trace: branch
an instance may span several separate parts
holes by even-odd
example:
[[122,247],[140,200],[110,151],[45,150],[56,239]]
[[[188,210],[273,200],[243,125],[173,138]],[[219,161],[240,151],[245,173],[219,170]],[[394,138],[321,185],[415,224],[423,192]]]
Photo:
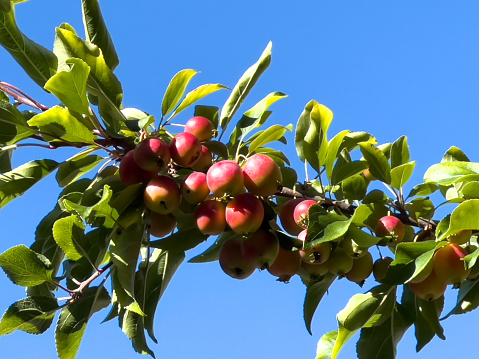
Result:
[[37,109],[41,111],[46,111],[50,108],[41,104],[15,86],[4,82],[0,82],[0,89],[6,93],[12,96],[18,104],[24,104]]

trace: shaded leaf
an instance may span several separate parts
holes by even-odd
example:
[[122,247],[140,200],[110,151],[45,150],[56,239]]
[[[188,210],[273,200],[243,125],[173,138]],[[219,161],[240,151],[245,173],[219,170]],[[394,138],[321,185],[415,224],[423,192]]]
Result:
[[145,335],[144,328],[144,317],[134,312],[128,310],[122,309],[119,315],[120,326],[122,330],[132,342],[133,347],[135,351],[141,354],[145,355],[149,355],[155,358],[154,354],[148,346]]
[[409,148],[407,144],[407,136],[402,136],[396,140],[391,146],[390,152],[391,164],[391,168],[394,168],[409,162],[410,160]]
[[391,169],[387,158],[381,150],[370,143],[363,143],[365,142],[359,144],[360,148],[364,158],[368,162],[370,173],[379,180],[387,184],[391,183]]
[[311,327],[313,317],[319,304],[323,297],[327,292],[329,288],[337,277],[337,276],[331,273],[327,273],[320,281],[313,281],[307,284],[306,293],[303,308],[303,312],[305,324],[307,329],[310,334],[312,334]]
[[74,182],[86,173],[95,168],[103,159],[102,157],[95,155],[85,155],[75,156],[60,164],[56,177],[56,179],[60,187],[64,187],[73,182]]
[[451,146],[446,152],[443,157],[441,161],[442,162],[453,162],[455,161],[470,162],[469,158],[467,156],[463,151],[458,148],[454,146]]
[[66,257],[71,260],[77,261],[87,254],[84,248],[86,240],[85,234],[84,232],[86,227],[82,221],[75,215],[71,215],[71,216],[57,220],[53,226],[53,235],[56,242],[62,249],[64,252]]
[[165,238],[158,240],[150,242],[150,247],[155,248],[159,248],[164,250],[179,251],[183,252],[193,248],[205,241],[208,237],[208,235],[203,234],[196,228],[189,228],[178,231]]

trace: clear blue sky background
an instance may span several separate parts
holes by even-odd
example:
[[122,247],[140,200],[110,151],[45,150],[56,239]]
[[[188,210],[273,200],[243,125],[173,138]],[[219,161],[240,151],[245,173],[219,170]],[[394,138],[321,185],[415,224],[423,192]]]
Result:
[[[305,104],[313,98],[329,107],[335,114],[330,135],[345,129],[367,131],[375,135],[380,143],[393,141],[401,135],[408,135],[412,158],[418,161],[411,185],[421,182],[422,175],[429,166],[440,161],[443,153],[452,145],[460,146],[473,161],[478,161],[479,75],[479,3],[472,1],[296,1],[159,1],[143,0],[134,2],[102,1],[102,9],[122,62],[116,72],[123,85],[125,106],[138,108],[153,114],[160,114],[162,96],[171,77],[181,69],[192,68],[200,71],[191,86],[219,82],[232,88],[240,76],[259,56],[269,41],[273,40],[273,62],[243,107],[244,111],[272,91],[282,91],[290,97],[273,105],[274,114],[268,121],[282,124],[295,123]],[[321,335],[336,328],[335,312],[343,308],[350,296],[364,290],[344,280],[335,283],[319,308],[313,323],[313,337],[308,334],[303,324],[302,307],[305,289],[297,277],[288,286],[277,282],[267,273],[258,272],[245,281],[236,281],[222,273],[218,264],[186,264],[181,267],[160,304],[155,327],[160,344],[151,346],[159,358],[226,358],[230,359],[257,358],[314,358],[317,342]],[[54,205],[59,188],[51,175],[27,194],[8,205],[0,214],[0,252],[19,243],[30,245],[36,225]],[[36,0],[17,6],[18,23],[26,34],[47,48],[52,48],[55,27],[66,21],[83,33],[79,0]],[[456,356],[460,345],[463,356],[473,356],[473,346],[465,346],[476,341],[478,313],[450,318],[444,324],[447,341],[437,339],[416,355],[413,329],[409,330],[399,347],[398,358],[444,358]],[[78,358],[137,358],[128,340],[118,328],[115,321],[99,325],[106,314],[104,310],[90,321]],[[20,332],[0,339],[2,358],[55,358],[54,333],[52,328],[38,338]],[[34,85],[4,49],[0,49],[0,80],[14,84],[47,105],[55,105],[55,99]],[[13,285],[0,274],[0,309],[25,296],[22,289]],[[15,165],[39,157],[42,153],[25,150],[16,154]],[[206,99],[203,104],[221,106],[229,93],[223,92]],[[355,358],[355,336],[341,353],[340,358]],[[290,157],[296,157],[292,133],[288,146],[282,148]],[[456,291],[447,295],[446,308],[454,306]],[[207,244],[188,253],[188,259],[206,248]],[[292,161],[303,178],[299,160]],[[68,156],[48,153],[43,156]]]

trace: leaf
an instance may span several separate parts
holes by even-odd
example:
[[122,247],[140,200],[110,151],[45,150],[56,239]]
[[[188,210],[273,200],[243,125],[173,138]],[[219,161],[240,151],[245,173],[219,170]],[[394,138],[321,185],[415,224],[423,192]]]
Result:
[[475,175],[479,174],[479,163],[466,162],[462,161],[455,161],[451,162],[444,162],[430,166],[424,175],[424,182],[430,182],[445,186],[453,183],[459,180],[463,177],[469,175]]
[[55,298],[47,297],[35,296],[22,299],[12,304],[3,315],[0,324],[0,336],[10,334],[17,330],[20,330],[32,334],[43,334],[51,325],[56,311],[60,308]]
[[150,242],[150,247],[155,248],[159,248],[164,250],[181,251],[186,251],[195,247],[206,240],[209,236],[203,234],[196,228],[187,228],[189,229],[180,230],[176,232],[165,238],[158,240]]
[[194,70],[190,69],[186,69],[180,71],[173,77],[168,86],[165,94],[162,101],[162,116],[165,116],[175,109],[176,106],[178,105],[186,90],[186,88],[191,80],[198,72]]
[[423,183],[415,186],[413,188],[409,194],[407,198],[409,198],[415,196],[426,196],[433,193],[439,189],[438,185],[434,183]]
[[95,168],[103,159],[102,157],[95,155],[84,155],[80,156],[75,156],[60,164],[56,177],[56,179],[60,187],[64,187],[68,185],[77,180],[86,173]]
[[[145,285],[144,289],[145,295],[144,306],[143,304],[145,314],[144,325],[150,336],[156,343],[157,341],[154,334],[154,322],[155,314],[158,303],[172,278],[178,268],[184,260],[185,256],[184,252],[164,251],[155,249],[152,254],[148,262],[148,267],[146,271]],[[146,269],[146,263],[144,260],[141,265]]]
[[55,339],[58,356],[62,359],[72,359],[76,358],[88,322],[93,314],[107,307],[110,303],[110,296],[104,287],[92,287],[85,290],[80,298],[62,309],[58,321],[55,333]]
[[82,0],[82,7],[83,19],[87,40],[96,45],[101,49],[107,65],[113,71],[118,66],[119,62],[118,56],[111,37],[103,18],[98,0]]
[[143,355],[149,355],[155,358],[153,351],[148,347],[144,331],[144,317],[134,312],[128,310],[122,309],[119,316],[120,326],[122,330],[132,342],[133,347],[135,351]]
[[230,239],[235,237],[239,235],[232,231],[227,231],[220,234],[217,238],[215,242],[210,247],[200,254],[192,258],[187,262],[192,263],[203,263],[212,262],[218,260],[220,251],[223,243]]
[[270,41],[262,54],[256,63],[249,68],[245,72],[238,81],[224,105],[220,114],[219,124],[225,131],[232,118],[256,83],[263,73],[269,66],[271,62],[271,56],[272,44]]
[[337,277],[337,276],[331,273],[327,273],[320,281],[314,281],[307,284],[306,293],[303,308],[303,312],[305,324],[307,329],[310,334],[312,334],[311,326],[313,317],[319,304],[323,297],[327,292],[329,288]]
[[436,230],[436,236],[439,241],[444,239],[451,235],[456,233],[462,230],[475,230],[479,229],[479,219],[476,214],[479,209],[479,199],[470,199],[472,200],[467,200],[459,204],[452,212],[448,221],[448,226],[440,225],[444,220],[439,224]]
[[338,214],[335,212],[329,212],[323,209],[321,205],[316,204],[310,207],[308,214],[309,221],[308,226],[308,232],[306,242],[304,246],[306,248],[310,248],[320,243],[331,241],[344,235],[347,231],[352,221],[345,216]]
[[441,161],[442,162],[453,162],[457,161],[466,162],[470,162],[469,158],[467,156],[463,151],[458,148],[454,146],[451,146],[446,152],[443,157]]
[[358,359],[396,359],[397,346],[402,337],[413,322],[412,319],[408,313],[400,304],[396,304],[395,308],[390,317],[380,325],[369,328],[365,328],[361,329],[361,335],[357,345]]
[[475,280],[467,280],[463,282],[462,281],[459,291],[456,304],[452,310],[444,317],[441,320],[447,319],[449,316],[454,315],[464,314],[476,309],[479,307],[479,281]]
[[[325,164],[326,172],[328,178],[330,183],[333,175],[333,168],[338,156],[340,147],[344,139],[347,135],[352,132],[348,130],[344,130],[332,138],[328,145],[328,150]],[[339,183],[340,182],[335,182],[331,184]]]
[[218,120],[219,108],[214,106],[210,106],[196,105],[195,108],[194,112],[194,116],[200,116],[208,118],[214,125],[215,129],[219,128],[218,127]]
[[360,149],[364,158],[368,162],[369,166],[370,173],[375,177],[382,182],[389,184],[391,183],[391,169],[389,164],[387,158],[381,150],[370,143],[366,143],[362,142],[364,143],[359,143]]
[[48,110],[37,115],[28,121],[28,125],[39,127],[41,131],[53,137],[53,139],[61,139],[68,142],[75,143],[79,143],[94,144],[95,135],[81,122],[68,111],[68,109],[58,106],[54,106]]
[[412,162],[405,163],[397,166],[391,169],[391,185],[393,188],[400,189],[405,185],[410,178],[413,172],[415,165],[416,161],[412,161]]
[[340,161],[337,161],[334,167],[330,181],[332,186],[340,183],[345,180],[350,178],[357,174],[361,173],[369,167],[366,161],[355,161],[343,163],[342,162],[340,166]]
[[80,219],[75,215],[71,215],[71,216],[57,220],[53,226],[53,235],[56,242],[62,249],[65,253],[66,257],[71,260],[77,261],[87,254],[84,248],[86,240],[85,234],[84,232],[86,227]]
[[374,230],[380,218],[387,215],[388,208],[382,204],[378,203],[373,203],[365,204],[363,203],[357,207],[352,218],[352,223],[358,226],[362,227],[366,226],[372,230]]
[[75,58],[66,59],[66,63],[70,68],[66,71],[59,71],[46,82],[44,88],[54,94],[70,111],[74,111],[84,115],[89,115],[89,102],[87,96],[87,82],[90,71],[90,68],[83,60]]
[[335,343],[338,336],[338,330],[337,330],[330,332],[323,335],[318,342],[317,346],[316,359],[331,359]]
[[0,254],[0,265],[10,280],[16,285],[27,287],[38,285],[44,282],[50,282],[52,279],[52,271],[50,261],[42,255],[35,252],[23,245],[19,245],[11,248]]
[[192,91],[187,94],[184,99],[175,110],[171,116],[172,118],[190,106],[194,103],[200,100],[210,94],[223,89],[229,89],[225,86],[220,84],[205,84],[198,87]]
[[409,148],[407,144],[407,136],[401,136],[392,144],[390,152],[391,164],[391,168],[394,168],[404,164],[410,162]]
[[28,126],[27,122],[20,111],[13,105],[6,102],[0,101],[0,145],[4,145],[8,143],[15,138],[19,129],[23,130],[29,133],[34,133],[34,129],[32,129]]
[[17,25],[15,18],[14,9],[9,1],[3,1],[3,6],[0,6],[0,43],[20,65],[29,77],[36,83],[43,88],[46,81],[55,74],[57,67],[57,58],[52,52],[41,46],[33,41],[21,32]]
[[293,131],[293,125],[291,124],[287,126],[278,125],[274,125],[265,130],[258,135],[252,142],[249,147],[249,154],[253,153],[258,149],[269,143],[280,140],[284,135],[288,131]]

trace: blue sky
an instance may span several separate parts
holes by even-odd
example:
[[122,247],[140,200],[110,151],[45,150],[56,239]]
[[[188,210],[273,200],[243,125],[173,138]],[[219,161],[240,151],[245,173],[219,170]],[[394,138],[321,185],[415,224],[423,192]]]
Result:
[[[234,3],[223,1],[176,1],[164,2],[143,0],[138,2],[102,1],[101,6],[121,60],[116,73],[123,85],[125,107],[135,107],[159,116],[163,94],[171,77],[181,69],[192,68],[202,72],[192,80],[192,87],[205,83],[221,83],[232,88],[243,72],[255,62],[269,41],[273,41],[273,58],[271,66],[254,89],[242,109],[246,110],[270,92],[281,91],[290,96],[274,104],[270,124],[295,124],[305,104],[313,98],[328,107],[336,114],[329,134],[346,129],[371,132],[382,143],[393,141],[402,135],[408,136],[412,159],[418,162],[410,185],[420,183],[425,170],[440,159],[451,145],[459,146],[474,162],[478,160],[477,137],[479,126],[479,27],[477,23],[479,4],[473,1],[410,1],[394,2],[372,1],[287,1],[265,2],[247,0]],[[233,280],[221,272],[218,263],[202,264],[185,263],[177,273],[160,304],[155,328],[160,344],[151,346],[159,358],[314,358],[317,340],[325,333],[336,328],[335,312],[343,308],[350,296],[364,290],[344,280],[335,283],[319,308],[313,323],[313,337],[308,334],[303,324],[302,306],[305,290],[298,277],[287,285],[275,282],[267,273],[256,273],[245,281]],[[0,214],[0,253],[15,244],[32,242],[36,225],[54,205],[59,190],[52,175],[25,195],[8,205]],[[35,0],[17,6],[17,18],[21,29],[33,39],[48,48],[52,48],[55,27],[66,21],[82,33],[81,1]],[[444,324],[447,341],[436,339],[416,355],[413,329],[409,330],[399,347],[398,358],[442,358],[456,355],[459,344],[468,355],[465,344],[476,339],[474,322],[479,316],[474,312],[466,316],[449,318]],[[90,322],[78,358],[138,358],[115,322],[99,324],[107,312],[101,312]],[[0,338],[3,356],[18,359],[55,357],[54,334],[52,328],[40,338],[20,333]],[[0,80],[16,85],[48,106],[55,105],[56,99],[36,86],[4,50],[0,48]],[[23,289],[12,285],[4,275],[0,275],[0,309],[24,296]],[[203,104],[221,106],[229,94],[225,90],[203,100]],[[292,159],[302,179],[301,165],[295,157],[293,135],[289,134],[289,145],[282,148]],[[38,150],[16,152],[15,165],[39,157]],[[341,353],[340,358],[355,358],[355,336]],[[453,307],[456,292],[447,295],[446,308]],[[207,248],[201,246],[188,254],[189,258]],[[68,156],[48,153],[42,156]]]

